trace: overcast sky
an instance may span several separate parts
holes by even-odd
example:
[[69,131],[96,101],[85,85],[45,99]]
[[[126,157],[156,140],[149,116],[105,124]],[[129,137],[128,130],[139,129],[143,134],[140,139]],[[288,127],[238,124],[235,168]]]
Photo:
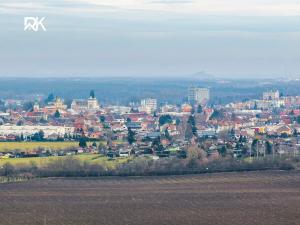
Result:
[[[300,0],[294,0],[22,0],[0,0],[0,76],[141,76],[184,76],[202,71],[222,77],[268,77],[292,75],[296,76],[300,75]],[[48,32],[24,32],[24,16],[45,17],[45,25]]]

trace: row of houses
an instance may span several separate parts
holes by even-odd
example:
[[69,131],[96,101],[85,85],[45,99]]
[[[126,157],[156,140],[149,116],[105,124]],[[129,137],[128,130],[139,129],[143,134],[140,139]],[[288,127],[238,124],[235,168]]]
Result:
[[75,129],[74,127],[58,126],[51,126],[31,125],[33,126],[28,125],[22,126],[7,124],[0,126],[0,137],[4,138],[5,137],[13,136],[18,137],[22,136],[25,138],[33,135],[43,130],[43,134],[45,138],[58,137],[63,137],[66,135],[74,135]]

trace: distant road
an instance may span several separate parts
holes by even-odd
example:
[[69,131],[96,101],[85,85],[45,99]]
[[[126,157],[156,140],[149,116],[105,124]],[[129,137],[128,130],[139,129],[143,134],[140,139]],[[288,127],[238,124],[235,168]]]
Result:
[[300,225],[300,172],[267,171],[263,172],[227,173],[161,177],[113,178],[86,179],[82,178],[58,179],[41,179],[22,183],[0,184],[0,224],[33,225],[47,224],[52,225],[121,225],[125,224],[136,225],[189,225],[193,224],[216,225]]

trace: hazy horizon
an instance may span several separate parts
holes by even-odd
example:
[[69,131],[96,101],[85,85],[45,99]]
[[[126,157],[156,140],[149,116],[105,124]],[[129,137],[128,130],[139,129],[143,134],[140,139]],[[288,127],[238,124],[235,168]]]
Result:
[[[27,1],[17,0],[0,0],[0,77],[79,77],[179,77],[183,78],[192,76],[200,71],[222,78],[238,79],[259,78],[275,78],[287,76],[300,77],[300,46],[298,42],[300,34],[300,2],[295,0],[260,0],[246,0],[242,2],[238,0],[157,0],[31,0]],[[45,17],[45,25],[48,32],[24,32],[23,25],[25,16]]]
[[156,78],[159,80],[170,79],[172,78],[176,80],[202,80],[206,81],[213,80],[276,80],[285,78],[292,79],[300,79],[300,75],[298,76],[292,76],[294,75],[288,76],[281,75],[275,76],[270,75],[260,76],[229,76],[231,75],[225,76],[220,76],[212,74],[204,74],[198,75],[198,73],[193,74],[180,74],[182,75],[164,74],[142,75],[143,74],[129,75],[104,75],[100,74],[96,75],[90,75],[86,74],[80,75],[75,76],[75,75],[52,74],[45,75],[41,74],[35,75],[20,74],[16,75],[6,75],[0,74],[0,79],[16,79],[20,78],[37,79],[41,79],[45,78],[50,79],[109,79],[113,80],[118,79],[136,79],[140,80],[145,79],[151,79]]

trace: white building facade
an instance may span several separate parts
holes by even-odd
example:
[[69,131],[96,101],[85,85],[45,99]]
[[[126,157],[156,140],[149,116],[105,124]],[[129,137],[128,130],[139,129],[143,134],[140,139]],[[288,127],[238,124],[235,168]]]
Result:
[[206,88],[190,87],[188,91],[188,101],[193,104],[195,103],[198,104],[205,104],[209,101],[210,97],[210,90]]
[[20,126],[8,124],[7,124],[5,125],[1,125],[0,128],[0,136],[5,136],[12,135],[19,136],[23,135],[25,137],[31,136],[38,132],[43,131],[44,133],[44,137],[47,138],[50,136],[58,136],[62,137],[66,134],[69,135],[73,135],[75,130],[75,128],[74,127],[56,126],[38,126],[40,125],[34,126],[28,126],[30,125]]
[[278,100],[280,98],[280,94],[278,90],[274,91],[263,92],[263,100]]
[[157,100],[155,99],[148,98],[146,99],[141,100],[141,107],[139,107],[139,111],[148,113],[149,114],[154,113],[157,109]]

